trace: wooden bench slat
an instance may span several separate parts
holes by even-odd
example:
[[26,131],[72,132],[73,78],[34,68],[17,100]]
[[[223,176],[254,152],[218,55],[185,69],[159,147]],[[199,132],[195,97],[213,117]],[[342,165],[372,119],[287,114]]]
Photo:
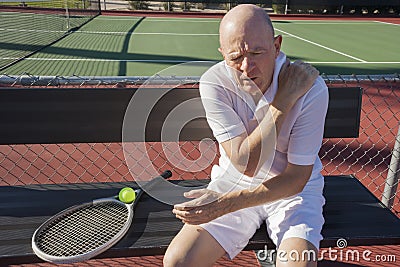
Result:
[[[28,144],[67,143],[122,142],[122,129],[124,116],[130,100],[138,89],[114,88],[82,88],[78,90],[73,88],[59,88],[55,89],[41,88],[26,89],[6,88],[0,88],[0,144]],[[175,129],[181,125],[163,125],[165,119],[172,109],[186,100],[195,99],[194,103],[190,103],[188,112],[192,112],[202,117],[188,123],[182,130],[179,137],[181,141],[193,141],[200,140],[206,137],[213,138],[205,118],[205,113],[199,98],[199,90],[195,88],[175,88],[164,95],[154,107],[147,121],[145,140],[142,136],[144,127],[132,127],[128,141],[160,141],[161,128],[168,129]],[[325,138],[338,137],[357,137],[358,133],[360,113],[361,88],[357,87],[339,88],[329,88],[330,99],[324,134]],[[165,89],[147,88],[142,90],[165,91]],[[162,139],[166,141],[177,141],[175,140]]]

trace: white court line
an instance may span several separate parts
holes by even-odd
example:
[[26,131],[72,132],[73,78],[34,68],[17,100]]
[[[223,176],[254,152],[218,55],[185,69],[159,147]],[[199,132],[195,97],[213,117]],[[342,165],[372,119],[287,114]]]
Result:
[[66,30],[48,30],[41,30],[35,29],[31,30],[27,29],[21,29],[5,28],[0,28],[0,31],[8,31],[25,32],[32,32],[36,33],[40,32],[45,33],[65,33],[68,31]]
[[[375,23],[370,21],[367,21],[363,22],[308,22],[310,23],[304,22],[296,22],[293,24],[298,25],[345,25],[362,24],[373,24]],[[279,24],[279,22],[277,21],[274,23]],[[273,23],[275,22],[273,21],[272,21]]]
[[[60,59],[54,58],[26,58],[23,60],[44,61],[80,61],[101,62],[140,62],[161,63],[181,63],[194,62],[193,60],[189,61],[190,60],[139,60],[141,59],[135,60],[128,60],[108,59],[102,59],[82,58],[58,58]],[[0,58],[0,59],[5,60],[13,60],[18,59],[20,58],[7,57],[5,58]],[[198,61],[207,62],[218,62],[216,61],[204,60],[200,60]]]
[[[106,62],[145,62],[158,63],[156,62],[165,63],[181,63],[192,62],[194,61],[180,60],[156,60],[158,59],[150,60],[142,60],[138,59],[138,60],[133,59],[129,60],[107,59],[80,58],[26,58],[23,60],[45,61],[83,61]],[[344,62],[339,61],[337,62],[331,61],[333,62],[327,62],[315,61],[313,62],[309,62],[307,63],[314,64],[400,64],[400,61],[396,62],[349,62],[343,61]],[[0,58],[2,60],[12,60],[19,59],[16,57],[8,57],[4,58]],[[216,62],[218,61],[212,60],[202,60],[200,61],[211,62]]]
[[[79,30],[74,32],[74,33],[95,34],[100,34],[107,35],[105,34],[114,35],[162,35],[183,36],[217,36],[220,34],[216,33],[203,33],[205,34],[200,33],[196,34],[197,33],[172,33],[164,32],[160,33],[154,32],[155,33],[149,32],[119,32],[93,31],[87,31]],[[66,33],[67,31],[42,30],[33,29],[33,30],[26,29],[0,28],[0,31],[6,31],[27,32],[32,32],[37,33],[35,32],[50,33]]]
[[[221,19],[216,19],[198,18],[194,18],[184,19],[186,18],[178,19],[167,19],[169,18],[164,19],[160,19],[156,17],[146,17],[146,19],[142,22],[193,22],[197,23],[201,22],[214,23],[219,23]],[[132,18],[113,18],[97,17],[96,20],[100,20],[119,21],[137,21],[141,19],[141,16],[140,18],[136,17]]]
[[311,41],[300,37],[284,31],[279,29],[275,28],[275,30],[282,32],[286,34],[294,37],[298,39],[312,44],[317,46],[328,50],[336,53],[350,58],[361,62],[368,62],[366,61],[361,59],[347,54],[339,51],[322,45]]
[[158,32],[104,32],[88,31],[84,31],[80,30],[75,32],[76,33],[96,34],[107,34],[126,35],[163,35],[182,36],[217,36],[220,34],[216,33],[178,33]]
[[367,61],[363,62],[318,62],[320,61],[313,62],[311,61],[307,63],[314,64],[400,64],[400,60],[399,62],[393,61],[395,62],[365,62]]
[[400,24],[386,22],[380,21],[373,21],[376,23],[386,24],[389,25],[400,26]]

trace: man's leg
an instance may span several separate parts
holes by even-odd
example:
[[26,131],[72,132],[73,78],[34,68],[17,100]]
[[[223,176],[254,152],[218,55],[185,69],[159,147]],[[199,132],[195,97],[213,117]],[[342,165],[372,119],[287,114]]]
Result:
[[211,266],[220,258],[226,254],[225,250],[222,247],[206,230],[199,226],[185,224],[181,230],[172,241],[165,254],[163,262],[165,267],[176,266]]
[[277,252],[276,259],[276,267],[284,267],[288,266],[293,267],[317,267],[318,252],[317,248],[310,242],[302,238],[292,237],[293,238],[288,238],[282,241]]
[[317,266],[318,252],[319,243],[322,239],[321,231],[324,221],[322,208],[325,202],[322,192],[322,186],[310,187],[312,188],[300,194],[290,198],[284,199],[268,206],[266,211],[268,216],[266,220],[268,232],[271,238],[278,247],[276,258],[276,265],[280,267],[285,266]]

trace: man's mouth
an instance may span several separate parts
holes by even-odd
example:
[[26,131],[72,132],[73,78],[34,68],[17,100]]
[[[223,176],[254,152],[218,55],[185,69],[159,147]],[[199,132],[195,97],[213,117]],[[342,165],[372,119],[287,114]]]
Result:
[[250,78],[248,77],[244,77],[240,79],[244,82],[254,82],[256,78],[257,77]]

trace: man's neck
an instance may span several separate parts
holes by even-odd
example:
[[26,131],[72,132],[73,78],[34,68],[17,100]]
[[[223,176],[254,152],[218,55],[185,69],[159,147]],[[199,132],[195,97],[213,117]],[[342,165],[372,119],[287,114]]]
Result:
[[272,80],[268,86],[264,88],[259,90],[258,92],[253,95],[251,95],[253,99],[255,104],[257,105],[260,100],[264,95],[265,97],[266,92],[269,90],[270,90],[272,84]]

